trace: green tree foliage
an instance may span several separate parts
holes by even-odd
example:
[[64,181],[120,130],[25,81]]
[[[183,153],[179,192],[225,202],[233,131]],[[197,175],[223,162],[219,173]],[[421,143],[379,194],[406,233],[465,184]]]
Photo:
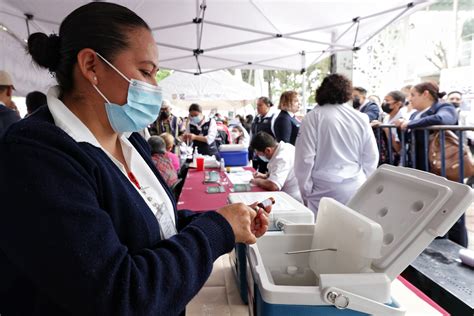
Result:
[[[299,72],[286,70],[264,70],[264,79],[266,82],[270,82],[268,95],[275,103],[283,91],[291,90],[297,91],[301,95],[303,89],[302,80],[303,75]],[[316,64],[310,66],[306,71],[306,93],[307,103],[315,103],[315,99],[314,92],[321,82],[324,76],[329,73],[330,65],[330,59],[329,57]],[[255,77],[253,70],[242,70],[242,80],[254,86]]]
[[156,78],[157,82],[159,82],[167,77],[172,74],[172,72],[171,70],[161,69],[157,72]]

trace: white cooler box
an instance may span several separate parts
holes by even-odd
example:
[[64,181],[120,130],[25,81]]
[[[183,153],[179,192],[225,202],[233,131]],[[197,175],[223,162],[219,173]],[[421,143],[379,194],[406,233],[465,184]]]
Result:
[[[391,298],[390,287],[391,283],[429,244],[435,237],[444,235],[472,202],[473,196],[470,187],[421,171],[401,167],[381,166],[364,184],[346,206],[328,198],[322,199],[315,225],[284,225],[281,232],[269,232],[249,248],[249,310],[257,315],[404,315],[404,310]],[[286,252],[316,248],[335,248],[338,250],[287,255]]]
[[[260,202],[270,197],[275,198],[275,203],[272,207],[272,211],[269,216],[269,231],[278,230],[276,223],[305,223],[310,224],[314,223],[314,213],[302,204],[286,193],[279,191],[267,192],[253,192],[231,193],[228,198],[230,203],[236,203],[240,202],[249,205],[256,202]],[[235,253],[231,254],[231,259],[235,265],[235,269],[238,286],[242,300],[247,304],[248,302],[248,297],[247,266],[247,251],[248,247],[244,244],[237,244],[235,248]]]

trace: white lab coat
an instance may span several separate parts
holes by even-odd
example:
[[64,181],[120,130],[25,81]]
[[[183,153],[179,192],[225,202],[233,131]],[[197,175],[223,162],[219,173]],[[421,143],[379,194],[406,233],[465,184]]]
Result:
[[366,115],[355,110],[347,104],[339,105],[328,104],[323,106],[317,106],[307,114],[301,125],[296,143],[295,160],[295,173],[303,199],[307,205],[316,215],[319,206],[319,202],[322,197],[331,197],[345,204],[372,172],[376,169],[378,162],[378,150],[375,138]]

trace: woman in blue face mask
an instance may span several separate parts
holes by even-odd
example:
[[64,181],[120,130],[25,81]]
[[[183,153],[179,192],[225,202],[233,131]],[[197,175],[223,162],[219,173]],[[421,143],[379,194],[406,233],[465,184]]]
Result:
[[240,204],[223,207],[214,212],[195,215],[188,211],[177,211],[174,199],[152,162],[148,145],[137,132],[147,127],[160,114],[161,92],[155,79],[158,68],[158,53],[154,38],[147,24],[129,9],[112,3],[92,2],[75,10],[61,24],[58,35],[32,34],[28,40],[28,50],[35,62],[55,75],[59,84],[48,92],[47,105],[10,128],[0,140],[0,197],[3,203],[0,218],[0,314],[43,315],[175,315],[181,313],[209,276],[215,259],[233,249],[235,241],[252,243],[265,232],[268,222],[265,213]]
[[218,162],[220,161],[220,157],[215,139],[218,134],[217,125],[216,121],[212,118],[207,118],[203,115],[201,106],[193,102],[189,108],[189,123],[186,129],[186,133],[182,136],[184,141],[192,142],[193,147],[197,147],[199,153],[203,155],[215,156]]

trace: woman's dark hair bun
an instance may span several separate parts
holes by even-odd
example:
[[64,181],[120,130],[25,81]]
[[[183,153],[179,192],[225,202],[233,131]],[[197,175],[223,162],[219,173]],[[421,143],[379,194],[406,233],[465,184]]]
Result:
[[52,34],[49,36],[43,33],[34,33],[29,36],[28,41],[28,51],[32,57],[35,62],[40,66],[48,69],[52,72],[54,72],[59,64],[60,56],[60,39],[58,35]]
[[438,95],[439,98],[443,98],[446,94],[446,92],[439,92]]

